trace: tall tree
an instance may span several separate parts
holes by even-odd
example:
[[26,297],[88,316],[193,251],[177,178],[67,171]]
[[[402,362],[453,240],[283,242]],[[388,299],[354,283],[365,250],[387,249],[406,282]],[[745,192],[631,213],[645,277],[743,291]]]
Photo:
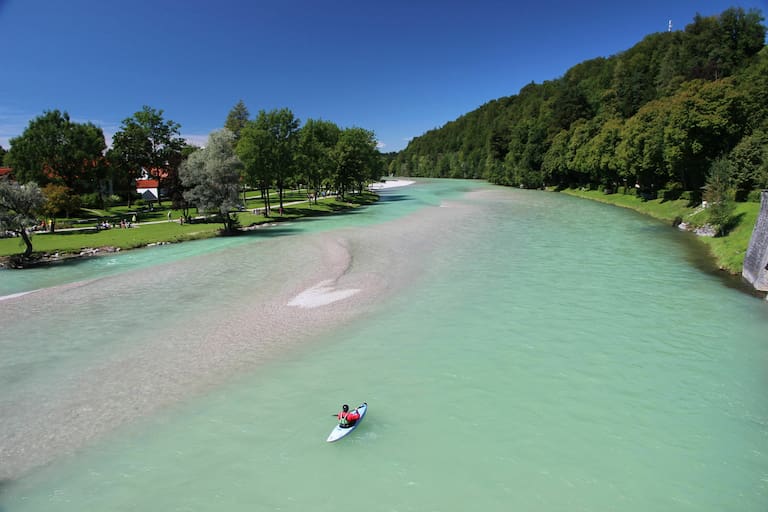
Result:
[[80,197],[75,194],[68,187],[51,183],[43,187],[42,191],[45,201],[40,212],[50,220],[49,231],[55,233],[56,217],[63,213],[68,217],[71,212],[80,208]]
[[246,174],[251,184],[258,184],[264,195],[273,181],[278,191],[279,205],[282,210],[285,184],[288,177],[293,175],[295,166],[294,157],[296,146],[299,121],[288,108],[260,111],[256,119],[247,123],[241,132],[241,137],[237,145],[237,153],[244,165]]
[[143,168],[153,178],[158,180],[171,196],[181,187],[178,176],[178,167],[181,162],[181,153],[186,141],[179,136],[180,124],[163,118],[163,110],[156,110],[146,105],[131,117],[124,119],[120,130],[113,136],[113,147],[110,154],[113,164],[127,172],[135,179],[140,176]]
[[733,169],[734,184],[740,196],[744,197],[751,191],[755,189],[768,188],[768,132],[759,130],[748,136],[743,138],[730,153],[729,160]]
[[269,134],[254,123],[249,121],[241,133],[241,137],[236,146],[236,152],[243,166],[242,170],[245,181],[250,187],[259,189],[265,205],[264,215],[269,217],[271,208],[269,190],[273,181],[272,170],[269,159],[269,149],[270,145]]
[[354,127],[343,130],[332,153],[333,162],[335,166],[333,180],[338,193],[342,197],[357,184],[358,190],[362,191],[366,182],[379,180],[384,171],[381,157],[377,149],[374,132],[362,128]]
[[704,185],[709,167],[714,159],[734,146],[741,137],[744,123],[740,99],[734,92],[732,79],[728,78],[713,82],[705,82],[698,80],[687,82],[678,94],[663,101],[669,114],[664,124],[664,158],[670,177],[681,183],[685,190],[697,190]]
[[240,134],[247,123],[249,119],[249,112],[242,98],[230,111],[225,122],[224,127],[233,133],[236,141],[239,140]]
[[215,211],[221,215],[225,232],[230,233],[235,230],[237,218],[231,213],[237,206],[240,177],[240,162],[234,151],[234,135],[225,129],[211,134],[205,147],[194,152],[182,163],[179,173],[182,183],[187,189],[184,193],[185,199],[204,211]]
[[40,210],[45,200],[38,185],[32,182],[22,185],[17,182],[12,182],[5,178],[0,178],[0,231],[10,231],[19,235],[25,244],[25,250],[22,257],[27,260],[32,254],[33,246],[27,229],[37,224],[37,214]]
[[683,57],[689,72],[689,78],[719,79],[732,74],[749,58],[762,49],[765,43],[766,28],[761,24],[763,18],[759,11],[753,10],[746,12],[741,8],[729,8],[718,16],[704,17],[698,14],[694,17],[694,21],[685,28],[685,38],[683,42]]
[[620,177],[631,185],[638,187],[640,192],[646,196],[655,199],[655,192],[661,188],[668,180],[664,158],[664,131],[669,113],[666,104],[661,101],[653,101],[641,108],[636,115],[627,120],[621,133],[621,140],[616,149],[618,164],[621,170]]
[[568,150],[570,143],[570,139],[571,133],[567,130],[560,130],[554,137],[542,160],[542,166],[543,180],[545,185],[550,184],[565,185],[569,185],[569,167]]
[[14,174],[20,182],[34,181],[40,185],[55,183],[66,186],[78,193],[99,191],[98,183],[104,168],[103,155],[106,145],[102,130],[91,123],[78,123],[71,121],[68,113],[54,110],[47,112],[31,121],[21,136],[11,139],[11,147],[7,157],[8,164],[14,168]]
[[705,187],[704,199],[709,203],[708,208],[708,219],[711,224],[715,226],[719,235],[727,234],[732,220],[732,216],[734,211],[732,183],[731,177],[733,173],[730,163],[723,159],[719,159],[712,163]]
[[592,166],[589,160],[589,153],[587,149],[588,144],[596,134],[598,128],[595,123],[583,120],[579,120],[573,124],[569,144],[569,152],[570,168],[577,173],[579,184],[585,185],[591,183],[599,183],[599,179],[596,173],[596,168]]
[[333,164],[330,153],[338,141],[341,130],[336,124],[328,121],[308,119],[299,131],[298,136],[298,147],[296,158],[299,171],[306,180],[308,187],[314,189],[314,199],[317,204],[317,198],[323,179],[329,177]]
[[[586,172],[594,173],[593,178],[601,182],[611,190],[615,190],[619,183],[618,169],[616,157],[616,149],[620,141],[623,124],[620,118],[607,119],[601,126],[600,130],[596,135],[577,151],[577,161],[581,162]],[[625,192],[628,183],[624,182]]]
[[587,100],[585,96],[580,89],[577,83],[573,83],[568,80],[563,80],[559,93],[554,100],[552,108],[554,114],[553,119],[556,126],[561,129],[568,129],[572,123],[579,119],[587,119],[591,118],[593,114],[590,110]]
[[7,152],[0,144],[0,166],[2,166],[4,162],[5,154],[6,156]]
[[[241,132],[248,122],[250,113],[242,99],[229,111],[224,127],[225,128],[234,134],[236,144],[240,137]],[[242,176],[241,183],[242,187],[243,205],[246,201],[247,181],[247,176],[244,168],[241,168]]]

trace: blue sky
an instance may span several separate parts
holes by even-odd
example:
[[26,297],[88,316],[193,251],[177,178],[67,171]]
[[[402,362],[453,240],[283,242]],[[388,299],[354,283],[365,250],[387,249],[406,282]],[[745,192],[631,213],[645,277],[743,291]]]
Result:
[[102,127],[109,138],[124,120],[145,105],[164,110],[165,117],[181,124],[182,135],[197,143],[222,126],[230,108],[243,98],[252,116],[262,109],[289,107],[299,119],[322,118],[346,127],[360,126],[374,131],[384,152],[403,149],[409,139],[454,119],[492,99],[517,93],[524,84],[558,78],[570,67],[586,59],[616,54],[632,46],[647,34],[666,30],[670,18],[676,31],[684,28],[697,13],[713,16],[732,6],[758,9],[768,15],[768,1],[652,0],[637,2],[587,0],[580,2],[553,0],[525,1],[468,0],[371,2],[363,0],[298,1],[192,0],[0,0],[0,145],[7,149],[9,139],[21,134],[31,119],[50,109],[66,110],[77,121],[90,121]]

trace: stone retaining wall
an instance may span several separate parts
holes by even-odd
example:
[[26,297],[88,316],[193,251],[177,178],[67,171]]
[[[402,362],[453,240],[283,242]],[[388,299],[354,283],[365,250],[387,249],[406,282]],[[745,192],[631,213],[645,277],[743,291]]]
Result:
[[756,290],[763,291],[768,291],[768,190],[763,190],[761,194],[761,208],[754,228],[752,234],[747,252],[745,256],[742,275]]

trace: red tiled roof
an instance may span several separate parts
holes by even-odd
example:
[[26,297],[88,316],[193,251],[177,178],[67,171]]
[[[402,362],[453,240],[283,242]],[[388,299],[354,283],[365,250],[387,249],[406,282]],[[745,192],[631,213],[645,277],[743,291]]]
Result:
[[153,179],[148,179],[146,180],[136,180],[136,188],[157,188],[159,185],[159,180]]
[[5,176],[11,174],[12,170],[12,168],[8,167],[0,167],[0,176]]
[[163,179],[168,178],[169,174],[168,169],[156,168],[142,168],[142,174],[150,177],[150,178],[159,178]]

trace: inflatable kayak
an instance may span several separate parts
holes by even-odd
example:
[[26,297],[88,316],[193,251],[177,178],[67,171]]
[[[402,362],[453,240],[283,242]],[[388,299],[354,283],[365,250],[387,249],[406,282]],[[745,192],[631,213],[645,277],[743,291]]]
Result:
[[363,403],[355,409],[360,413],[360,417],[353,425],[345,427],[338,425],[334,428],[328,437],[326,442],[333,442],[343,438],[351,433],[362,422],[367,411],[367,403]]

